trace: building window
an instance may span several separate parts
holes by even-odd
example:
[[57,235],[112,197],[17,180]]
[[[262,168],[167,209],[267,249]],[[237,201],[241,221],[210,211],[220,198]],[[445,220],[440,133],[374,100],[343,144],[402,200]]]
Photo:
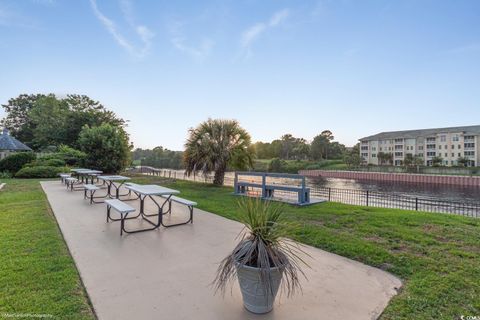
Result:
[[442,149],[442,145],[439,145],[439,149],[441,150]]
[[395,157],[403,157],[403,152],[395,152]]
[[451,156],[454,157],[454,153],[451,153]]
[[376,158],[378,156],[375,154],[370,155],[373,157],[371,158]]
[[475,143],[464,143],[464,148],[474,148],[475,147]]
[[445,153],[445,157],[448,157],[448,155],[449,154]]
[[363,151],[368,151],[368,146],[362,146],[361,149]]
[[395,150],[403,150],[403,145],[395,145]]
[[368,153],[362,153],[361,156],[367,158],[368,158]]
[[454,135],[452,138],[452,141],[457,142],[459,141],[459,136],[458,135]]
[[459,149],[461,149],[461,145],[459,143],[458,148]]
[[474,141],[474,136],[470,135],[466,136],[464,136],[464,141],[470,141],[468,140],[473,141]]
[[372,147],[372,151],[376,151],[376,147]]
[[395,138],[395,143],[402,143],[403,142],[403,138],[397,138],[396,140]]
[[417,156],[422,157],[423,157],[423,153],[418,153]]
[[461,157],[461,153],[458,153],[458,157]]
[[446,137],[447,136],[444,135],[440,136],[440,140],[441,142],[445,142],[446,141]]
[[434,144],[427,144],[427,149],[435,149],[436,147],[436,145]]
[[435,157],[436,153],[434,152],[427,152],[427,156],[430,157]]
[[464,154],[466,156],[474,156],[475,154],[475,152],[473,151],[465,151]]
[[418,150],[423,150],[424,147],[422,146],[418,146]]
[[436,140],[436,138],[432,137],[426,139],[427,143],[429,143],[433,142],[433,144]]

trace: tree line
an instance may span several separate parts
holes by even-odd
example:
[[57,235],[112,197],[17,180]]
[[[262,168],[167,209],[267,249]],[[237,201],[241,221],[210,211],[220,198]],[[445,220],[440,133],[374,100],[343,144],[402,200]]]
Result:
[[308,143],[306,139],[302,138],[297,138],[290,134],[285,134],[279,139],[274,140],[271,142],[257,142],[253,145],[254,153],[258,159],[269,159],[278,158],[284,160],[312,160],[316,161],[320,160],[337,159],[341,159],[345,156],[346,148],[344,144],[334,141],[333,133],[329,130],[324,130],[318,135],[314,137],[311,143]]

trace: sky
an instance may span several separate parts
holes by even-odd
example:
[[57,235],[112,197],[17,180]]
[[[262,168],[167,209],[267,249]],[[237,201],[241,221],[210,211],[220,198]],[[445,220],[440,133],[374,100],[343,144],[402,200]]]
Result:
[[189,129],[209,118],[236,119],[251,135],[253,141],[270,141],[288,133],[310,140],[325,129],[332,130],[336,140],[349,146],[355,144],[359,138],[384,131],[480,124],[480,0],[451,0],[319,0],[205,0],[201,1],[93,0],[0,0],[0,104],[23,93],[86,94],[129,121],[128,131],[135,147],[149,148],[162,146],[175,150],[182,150]]

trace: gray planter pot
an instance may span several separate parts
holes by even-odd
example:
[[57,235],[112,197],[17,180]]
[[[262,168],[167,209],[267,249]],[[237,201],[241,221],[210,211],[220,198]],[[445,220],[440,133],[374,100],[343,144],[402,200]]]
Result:
[[251,312],[261,314],[270,312],[273,308],[274,301],[280,285],[283,273],[283,268],[271,268],[271,272],[272,290],[267,290],[261,282],[260,273],[261,269],[247,266],[237,266],[237,275],[243,298],[244,307]]

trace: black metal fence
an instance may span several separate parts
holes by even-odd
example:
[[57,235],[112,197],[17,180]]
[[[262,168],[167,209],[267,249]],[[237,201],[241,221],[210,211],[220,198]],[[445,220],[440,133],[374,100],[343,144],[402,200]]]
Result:
[[[419,211],[445,213],[454,214],[471,217],[480,217],[480,202],[462,202],[423,197],[418,197],[408,196],[376,191],[352,189],[344,189],[313,186],[309,185],[311,198],[320,198],[328,201],[354,205],[358,205],[385,208],[394,208]],[[133,171],[167,178],[187,180],[206,183],[210,183],[214,180],[212,175],[204,175],[200,174],[187,176],[183,171],[158,169],[150,167],[137,167]],[[234,178],[226,176],[225,178],[224,185],[229,186],[233,186]]]

